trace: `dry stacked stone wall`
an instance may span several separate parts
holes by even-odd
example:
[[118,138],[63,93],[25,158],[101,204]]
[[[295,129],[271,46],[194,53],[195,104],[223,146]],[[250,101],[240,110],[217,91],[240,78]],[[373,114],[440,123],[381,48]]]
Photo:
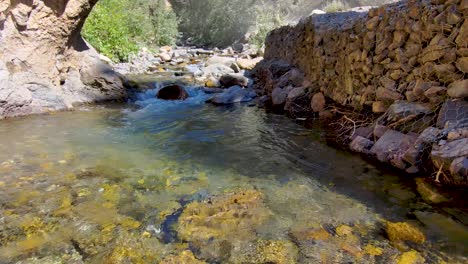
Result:
[[316,15],[302,20],[299,24],[280,28],[270,33],[266,42],[265,60],[258,65],[254,72],[257,82],[258,93],[275,108],[282,108],[294,116],[315,112],[324,118],[339,112],[329,110],[341,105],[361,115],[361,121],[341,112],[342,120],[351,127],[343,137],[347,137],[346,145],[355,151],[365,153],[410,173],[429,173],[438,181],[460,185],[468,185],[468,6],[468,0],[410,0],[376,8],[364,13],[350,12]]

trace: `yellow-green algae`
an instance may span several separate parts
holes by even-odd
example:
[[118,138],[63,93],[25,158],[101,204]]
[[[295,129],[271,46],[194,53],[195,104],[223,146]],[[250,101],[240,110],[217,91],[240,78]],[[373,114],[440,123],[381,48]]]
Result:
[[206,264],[206,262],[196,259],[192,252],[188,250],[183,250],[180,254],[176,255],[172,255],[167,257],[162,260],[159,264]]
[[386,227],[386,231],[389,238],[392,242],[397,244],[405,241],[409,241],[417,243],[423,243],[427,240],[425,236],[418,228],[411,224],[406,222],[399,222],[395,223],[391,222],[387,222]]
[[197,202],[193,202],[186,207],[180,217],[177,228],[180,238],[186,241],[207,241],[211,239],[248,239],[255,236],[255,229],[265,222],[271,214],[270,210],[264,206],[263,195],[260,191],[254,190],[240,190],[240,191],[228,193],[227,194],[214,197],[207,201]]
[[[424,233],[413,230],[404,223],[387,223],[387,233],[393,244],[376,235],[374,223],[367,223],[363,221],[326,222],[329,204],[316,204],[309,197],[319,194],[327,195],[326,191],[309,184],[304,180],[294,180],[280,184],[273,179],[261,180],[235,175],[235,170],[229,170],[219,182],[210,181],[213,172],[205,172],[196,167],[191,174],[185,169],[177,169],[181,165],[174,162],[156,161],[150,171],[142,172],[123,164],[123,169],[113,169],[103,165],[89,166],[76,170],[72,166],[79,156],[70,154],[70,159],[60,158],[48,161],[41,154],[41,162],[37,162],[37,171],[24,173],[15,179],[1,178],[1,194],[5,207],[0,209],[0,217],[6,222],[0,229],[0,261],[23,263],[65,263],[69,260],[86,257],[85,263],[209,263],[216,260],[225,263],[376,263],[376,257],[388,263],[417,263],[431,254],[418,248],[402,253],[393,248],[399,242],[410,241],[420,243],[425,241]],[[150,225],[157,227],[168,217],[183,211],[175,225],[179,242],[166,245],[161,242],[158,232],[146,228]],[[340,217],[357,218],[352,213],[367,214],[369,209],[342,195],[334,194],[336,201],[348,205]],[[291,211],[297,216],[293,221],[280,222]],[[197,196],[198,191],[205,191],[218,195]],[[16,163],[8,164],[9,171],[17,171]],[[186,205],[181,200],[193,201]]]
[[421,264],[425,263],[425,259],[416,251],[415,250],[411,250],[400,255],[397,259],[397,264]]

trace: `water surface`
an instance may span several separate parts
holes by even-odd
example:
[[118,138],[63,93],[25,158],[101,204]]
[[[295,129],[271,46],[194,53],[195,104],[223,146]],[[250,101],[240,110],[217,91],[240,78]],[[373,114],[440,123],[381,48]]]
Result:
[[[266,113],[262,110],[246,105],[216,107],[203,103],[210,96],[195,88],[190,88],[190,99],[182,102],[169,102],[155,99],[156,89],[138,94],[134,103],[85,107],[75,111],[0,121],[0,263],[160,263],[175,263],[176,258],[183,263],[197,263],[195,258],[208,263],[430,263],[464,263],[468,252],[467,227],[457,217],[444,212],[455,212],[459,215],[467,215],[456,208],[435,208],[423,202],[411,185],[412,181],[381,170],[357,157],[327,146],[320,129],[307,129],[285,117]],[[409,223],[421,231],[425,241],[391,241],[385,231],[388,221]],[[197,226],[199,220],[203,227]]]

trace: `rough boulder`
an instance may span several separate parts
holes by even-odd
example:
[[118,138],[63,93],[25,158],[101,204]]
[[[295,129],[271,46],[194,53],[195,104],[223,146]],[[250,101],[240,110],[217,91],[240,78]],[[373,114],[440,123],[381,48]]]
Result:
[[82,39],[80,33],[86,18],[97,0],[13,0],[0,2],[0,119],[4,118],[73,108],[74,104],[125,98],[126,94],[124,87],[124,78],[113,71],[111,67],[101,61],[97,52]]

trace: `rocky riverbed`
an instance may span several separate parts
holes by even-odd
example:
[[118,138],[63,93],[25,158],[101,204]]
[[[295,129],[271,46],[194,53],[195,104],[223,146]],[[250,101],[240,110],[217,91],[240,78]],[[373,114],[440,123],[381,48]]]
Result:
[[414,185],[400,177],[369,164],[359,158],[326,146],[323,131],[319,127],[308,129],[283,117],[247,105],[213,106],[204,102],[212,96],[199,87],[186,86],[189,98],[182,101],[166,101],[155,98],[158,88],[136,94],[130,104],[107,105],[81,108],[74,111],[3,121],[0,128],[0,263],[286,263],[445,263],[466,263],[467,246],[466,208],[446,197],[437,205],[426,202],[420,193],[430,193],[432,189]]
[[[125,63],[113,64],[110,60],[108,62],[116,71],[129,77],[130,81],[129,84],[135,89],[141,91],[153,88],[151,86],[155,80],[154,76],[168,85],[176,83],[180,87],[188,85],[201,87],[206,93],[213,95],[208,101],[218,105],[223,105],[241,102],[249,102],[255,99],[257,95],[253,88],[253,81],[251,74],[252,69],[263,59],[261,50],[255,48],[251,48],[247,45],[238,44],[234,46],[236,49],[230,47],[224,50],[214,49],[210,50],[185,47],[163,47],[157,52],[151,52],[146,49],[142,49],[129,63]],[[145,75],[151,76],[147,83],[145,81]]]

